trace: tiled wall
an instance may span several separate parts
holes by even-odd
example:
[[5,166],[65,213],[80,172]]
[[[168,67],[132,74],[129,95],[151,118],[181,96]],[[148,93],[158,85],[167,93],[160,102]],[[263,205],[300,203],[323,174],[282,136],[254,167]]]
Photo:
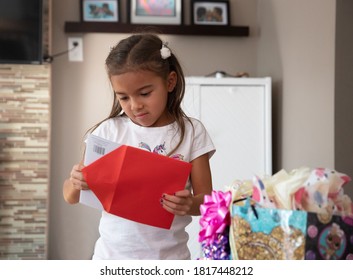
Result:
[[47,229],[47,214],[49,171],[49,138],[50,118],[49,67],[44,65],[0,65],[0,205],[0,259],[46,259]]
[[[47,259],[49,171],[50,115],[50,65],[0,65],[0,259]],[[49,51],[49,9],[51,0],[44,0],[44,7],[45,24],[43,29],[45,53]]]

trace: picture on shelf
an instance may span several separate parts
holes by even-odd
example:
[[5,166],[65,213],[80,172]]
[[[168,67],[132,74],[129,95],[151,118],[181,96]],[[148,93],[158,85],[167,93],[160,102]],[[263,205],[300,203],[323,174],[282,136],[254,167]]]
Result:
[[191,0],[191,20],[192,24],[197,25],[230,25],[229,1],[215,1],[195,0]]
[[182,25],[182,0],[162,0],[158,1],[154,0],[132,0],[127,2],[130,4],[130,23],[137,24],[157,24],[178,25]]
[[119,0],[81,0],[81,15],[82,21],[87,22],[119,22]]

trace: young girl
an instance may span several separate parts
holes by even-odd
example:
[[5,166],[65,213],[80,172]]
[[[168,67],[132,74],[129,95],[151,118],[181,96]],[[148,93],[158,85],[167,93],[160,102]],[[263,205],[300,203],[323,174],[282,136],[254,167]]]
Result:
[[[192,170],[184,190],[171,194],[163,194],[160,201],[162,208],[176,215],[170,230],[163,229],[138,223],[118,217],[103,211],[99,227],[100,237],[96,242],[93,259],[190,259],[190,254],[187,247],[188,235],[184,229],[192,220],[190,215],[200,215],[199,207],[203,202],[204,194],[211,194],[212,188],[209,159],[215,151],[213,143],[201,122],[195,119],[187,117],[180,107],[184,95],[185,83],[182,69],[176,57],[169,47],[161,41],[159,37],[153,34],[140,34],[131,36],[119,42],[110,52],[106,60],[107,71],[114,93],[114,100],[110,116],[92,128],[93,134],[114,142],[137,147],[166,155],[192,164]],[[83,164],[74,165],[70,174],[70,178],[65,181],[63,188],[64,198],[69,204],[78,203],[80,191],[89,189],[81,171]],[[143,211],[143,208],[135,211]]]

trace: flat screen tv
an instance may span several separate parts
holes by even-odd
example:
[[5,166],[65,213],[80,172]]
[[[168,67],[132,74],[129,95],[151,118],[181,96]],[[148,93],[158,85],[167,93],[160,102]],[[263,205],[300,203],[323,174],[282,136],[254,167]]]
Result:
[[3,64],[7,63],[12,64],[41,64],[43,60],[42,48],[43,50],[42,37],[43,0],[0,0],[0,63]]

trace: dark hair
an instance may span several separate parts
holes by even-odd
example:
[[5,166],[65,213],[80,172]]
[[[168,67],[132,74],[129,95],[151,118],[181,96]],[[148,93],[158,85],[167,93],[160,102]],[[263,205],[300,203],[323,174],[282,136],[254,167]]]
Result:
[[[172,115],[177,123],[181,133],[181,137],[179,142],[168,155],[172,154],[180,145],[183,140],[185,133],[185,118],[190,121],[181,108],[181,103],[183,99],[185,90],[185,80],[183,71],[172,49],[170,58],[162,59],[160,51],[163,45],[162,41],[157,35],[150,33],[142,33],[133,35],[120,41],[117,45],[112,48],[105,62],[107,72],[109,79],[113,76],[123,74],[128,72],[147,71],[153,72],[163,79],[167,79],[171,72],[175,71],[177,75],[177,80],[175,88],[168,94],[167,107],[168,113]],[[109,116],[88,131],[92,131],[98,127],[105,120],[119,116],[122,112],[122,108],[115,94],[114,93],[113,104]]]
[[205,16],[207,11],[205,7],[201,7],[197,8],[196,14],[197,12],[197,17],[200,17]]

